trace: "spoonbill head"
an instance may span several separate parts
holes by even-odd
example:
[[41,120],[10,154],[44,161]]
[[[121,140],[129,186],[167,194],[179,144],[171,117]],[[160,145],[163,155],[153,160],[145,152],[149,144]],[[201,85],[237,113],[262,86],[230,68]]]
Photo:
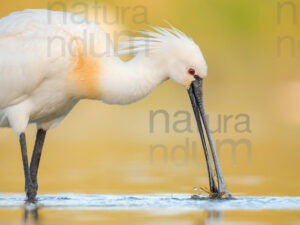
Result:
[[191,82],[195,80],[193,76],[197,74],[199,77],[204,78],[207,76],[207,65],[204,57],[198,45],[189,37],[177,29],[172,26],[170,28],[152,27],[153,31],[137,31],[138,34],[144,35],[144,37],[132,37],[127,39],[127,42],[122,43],[119,52],[121,54],[137,54],[137,57],[144,54],[144,59],[146,63],[145,57],[148,57],[157,62],[156,69],[157,70],[163,71],[162,75],[178,83],[187,87],[190,86]]

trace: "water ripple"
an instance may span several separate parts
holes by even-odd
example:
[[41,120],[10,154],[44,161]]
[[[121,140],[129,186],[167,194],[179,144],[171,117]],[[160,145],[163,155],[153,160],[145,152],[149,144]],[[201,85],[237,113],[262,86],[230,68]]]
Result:
[[[108,210],[151,210],[156,209],[193,210],[197,210],[201,209],[206,210],[281,210],[296,210],[300,209],[300,197],[237,197],[232,200],[220,200],[200,199],[196,200],[192,199],[190,194],[166,194],[144,195],[107,195],[85,194],[80,194],[65,193],[53,195],[47,194],[38,196],[38,205],[44,208],[67,209],[78,209],[93,210],[97,209]],[[21,194],[0,194],[0,208],[11,209],[24,207],[25,196]]]

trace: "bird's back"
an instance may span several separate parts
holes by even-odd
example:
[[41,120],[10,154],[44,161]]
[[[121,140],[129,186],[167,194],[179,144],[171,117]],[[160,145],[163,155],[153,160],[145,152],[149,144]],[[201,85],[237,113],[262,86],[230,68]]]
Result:
[[[105,32],[97,25],[80,16],[63,12],[57,12],[45,10],[25,10],[25,11],[13,13],[6,17],[0,19],[0,110],[13,105],[17,104],[30,96],[37,87],[43,82],[51,77],[55,76],[63,80],[65,75],[74,67],[76,67],[74,60],[74,51],[78,48],[76,40],[82,40],[86,44],[83,48],[90,49],[91,45],[95,48],[105,47]],[[85,36],[87,35],[93,35],[94,43]]]

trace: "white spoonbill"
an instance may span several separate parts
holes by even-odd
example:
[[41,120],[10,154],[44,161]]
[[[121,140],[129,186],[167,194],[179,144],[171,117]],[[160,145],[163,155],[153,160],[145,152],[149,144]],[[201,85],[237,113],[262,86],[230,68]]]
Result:
[[[153,27],[153,31],[142,31],[138,33],[143,36],[129,38],[118,51],[114,51],[107,34],[96,24],[80,16],[64,12],[57,12],[46,10],[27,10],[20,12],[15,12],[0,20],[0,127],[11,127],[19,137],[25,176],[25,189],[28,200],[34,201],[38,190],[37,177],[38,167],[47,130],[58,124],[72,109],[81,99],[95,99],[107,104],[118,104],[123,105],[132,103],[142,99],[163,82],[169,79],[187,87],[196,118],[206,158],[211,192],[217,194],[227,193],[226,188],[206,121],[202,100],[202,79],[207,76],[207,66],[204,58],[199,48],[194,41],[173,27],[167,28]],[[30,164],[28,160],[25,132],[27,126],[32,123],[37,125],[37,132],[35,145]],[[205,139],[203,125],[210,145],[216,171],[218,186],[214,178]],[[135,57],[127,62],[121,61],[117,54],[127,54],[134,53]]]

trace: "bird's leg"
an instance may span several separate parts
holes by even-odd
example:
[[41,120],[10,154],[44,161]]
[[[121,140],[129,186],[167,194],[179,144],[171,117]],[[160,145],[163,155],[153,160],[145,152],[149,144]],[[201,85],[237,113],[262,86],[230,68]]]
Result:
[[25,181],[25,189],[28,201],[33,201],[35,200],[36,192],[33,185],[30,174],[30,170],[28,164],[28,158],[27,151],[26,138],[25,133],[21,133],[19,138],[22,154],[23,165],[24,169]]
[[32,155],[30,166],[30,171],[31,179],[35,189],[36,194],[38,189],[37,176],[39,165],[40,159],[44,143],[46,134],[46,131],[42,129],[38,129],[37,133],[36,138],[34,149]]

